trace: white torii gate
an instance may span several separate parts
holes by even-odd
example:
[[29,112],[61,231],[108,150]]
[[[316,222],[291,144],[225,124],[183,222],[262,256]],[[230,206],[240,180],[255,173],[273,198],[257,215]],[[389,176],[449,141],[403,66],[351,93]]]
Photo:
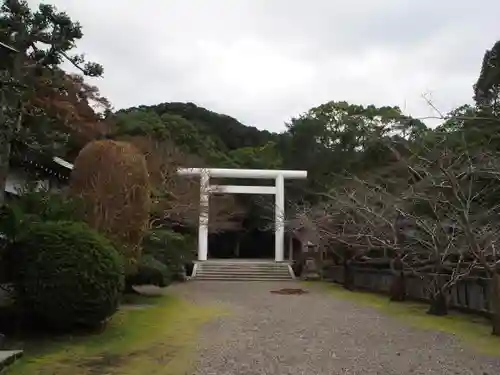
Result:
[[[275,194],[275,262],[282,262],[284,259],[284,211],[285,207],[284,190],[284,179],[303,179],[307,178],[307,171],[283,170],[236,169],[205,168],[182,168],[178,170],[178,174],[184,176],[200,176],[200,210],[198,240],[198,260],[203,261],[207,260],[208,250],[208,206],[210,193],[253,194]],[[250,186],[228,185],[210,185],[210,177],[219,178],[273,179],[275,179],[275,186]]]

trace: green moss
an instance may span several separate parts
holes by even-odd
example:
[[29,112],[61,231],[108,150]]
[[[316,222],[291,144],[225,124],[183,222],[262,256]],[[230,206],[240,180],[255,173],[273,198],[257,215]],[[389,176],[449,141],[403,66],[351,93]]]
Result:
[[152,305],[144,309],[124,309],[117,313],[102,333],[84,336],[63,337],[39,344],[38,348],[27,350],[24,357],[7,370],[6,375],[92,375],[96,374],[123,375],[184,375],[192,365],[197,333],[202,324],[224,313],[221,309],[215,306],[201,307],[172,296],[140,298],[140,301]]
[[391,302],[387,296],[373,293],[358,291],[349,291],[336,284],[328,283],[317,283],[305,282],[309,287],[321,289],[332,294],[336,297],[348,300],[358,304],[376,309],[387,315],[393,316],[412,326],[422,329],[444,332],[455,336],[465,344],[482,354],[500,356],[500,337],[491,336],[491,325],[487,319],[477,316],[452,312],[448,315],[443,317],[433,316],[426,313],[428,309],[428,305],[423,303],[413,302]]

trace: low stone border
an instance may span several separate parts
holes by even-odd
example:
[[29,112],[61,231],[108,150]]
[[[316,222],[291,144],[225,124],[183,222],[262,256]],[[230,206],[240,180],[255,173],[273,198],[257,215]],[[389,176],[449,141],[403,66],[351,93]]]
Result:
[[1,350],[0,353],[0,371],[2,371],[8,366],[15,362],[17,359],[21,358],[23,354],[23,350]]

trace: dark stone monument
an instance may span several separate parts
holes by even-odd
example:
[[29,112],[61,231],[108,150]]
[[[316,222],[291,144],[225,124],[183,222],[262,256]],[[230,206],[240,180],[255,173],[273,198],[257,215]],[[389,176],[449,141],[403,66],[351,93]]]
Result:
[[303,252],[305,261],[304,262],[304,266],[301,277],[304,280],[317,280],[321,279],[321,271],[319,267],[320,263],[320,250],[318,246],[308,242],[307,245],[303,246]]

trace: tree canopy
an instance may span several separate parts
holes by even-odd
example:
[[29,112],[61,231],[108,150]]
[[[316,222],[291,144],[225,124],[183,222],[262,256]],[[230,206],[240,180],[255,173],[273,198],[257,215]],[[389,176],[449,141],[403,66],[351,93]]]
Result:
[[[0,133],[0,186],[4,186],[8,170],[12,141],[18,141],[34,148],[48,148],[55,152],[71,138],[73,143],[80,136],[80,148],[89,140],[81,137],[100,128],[97,124],[102,118],[92,109],[91,100],[98,101],[109,110],[109,103],[98,95],[98,90],[85,83],[80,77],[68,73],[61,69],[63,61],[67,61],[83,75],[96,77],[102,75],[104,69],[97,63],[86,61],[83,55],[74,53],[76,44],[83,36],[81,25],[64,12],[59,12],[53,5],[41,4],[35,9],[31,9],[25,0],[4,0],[0,10],[0,41],[2,45],[2,62],[0,66],[0,122],[2,127]],[[72,137],[77,132],[77,137]]]

